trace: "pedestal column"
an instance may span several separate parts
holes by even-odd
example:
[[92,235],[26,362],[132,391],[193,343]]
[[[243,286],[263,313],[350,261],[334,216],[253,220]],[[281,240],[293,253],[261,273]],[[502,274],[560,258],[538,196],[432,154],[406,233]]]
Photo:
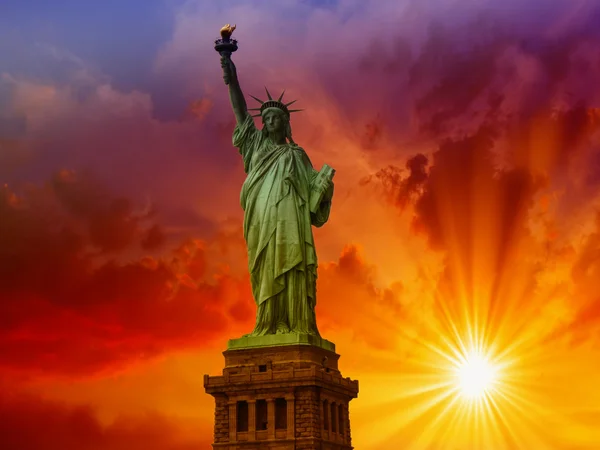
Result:
[[330,402],[327,400],[323,400],[320,404],[322,415],[322,428],[324,435],[324,437],[328,438],[331,436],[331,432],[330,409]]
[[233,401],[229,401],[229,439],[231,443],[237,441],[237,402]]
[[286,396],[287,408],[287,439],[294,439],[295,435],[295,400],[294,396]]
[[330,429],[332,434],[330,435],[330,439],[334,441],[335,442],[337,442],[338,427],[337,418],[337,406],[336,402],[331,401],[329,406],[330,416]]
[[256,401],[257,400],[253,399],[248,401],[248,440],[252,441],[256,439]]
[[275,439],[275,401],[272,397],[267,400],[267,420],[268,422],[267,427],[267,431],[268,439]]
[[343,403],[339,403],[338,406],[338,432],[340,437],[340,441],[341,443],[345,443],[346,441],[345,430],[345,424],[344,420],[345,416],[345,406]]

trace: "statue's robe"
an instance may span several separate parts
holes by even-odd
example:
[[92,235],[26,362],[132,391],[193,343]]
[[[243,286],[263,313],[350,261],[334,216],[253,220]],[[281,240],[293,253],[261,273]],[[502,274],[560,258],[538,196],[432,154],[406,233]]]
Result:
[[333,185],[326,194],[315,214],[309,211],[309,197],[317,173],[304,150],[295,144],[275,144],[262,131],[257,129],[252,118],[249,114],[244,121],[236,126],[233,136],[233,145],[239,149],[247,176],[241,191],[241,205],[244,211],[244,236],[247,244],[249,269],[253,294],[257,307],[256,325],[251,335],[261,335],[292,332],[319,335],[315,315],[317,267],[317,259],[311,225],[319,227],[328,221]]

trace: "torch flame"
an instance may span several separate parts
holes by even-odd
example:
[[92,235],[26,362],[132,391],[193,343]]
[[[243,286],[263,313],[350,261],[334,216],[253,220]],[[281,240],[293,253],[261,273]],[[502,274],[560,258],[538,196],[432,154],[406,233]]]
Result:
[[221,37],[224,39],[228,39],[236,28],[236,25],[230,26],[232,25],[228,24],[224,26],[223,26],[220,31]]

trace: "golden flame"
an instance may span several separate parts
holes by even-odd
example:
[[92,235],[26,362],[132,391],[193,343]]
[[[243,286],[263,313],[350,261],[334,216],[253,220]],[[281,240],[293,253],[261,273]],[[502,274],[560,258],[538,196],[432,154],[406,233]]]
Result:
[[236,25],[231,26],[230,24],[227,24],[221,28],[220,32],[221,36],[223,39],[227,39],[231,36],[233,32],[236,28]]

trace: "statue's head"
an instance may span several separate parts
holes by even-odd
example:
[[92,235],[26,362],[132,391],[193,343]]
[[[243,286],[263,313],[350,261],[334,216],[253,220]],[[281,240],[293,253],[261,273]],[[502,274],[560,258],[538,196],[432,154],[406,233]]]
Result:
[[282,132],[290,142],[293,142],[292,138],[290,120],[289,115],[281,109],[275,107],[264,109],[261,115],[263,124],[263,132],[266,136],[273,135],[280,135]]
[[268,90],[266,90],[268,98],[268,101],[263,101],[253,96],[252,97],[262,105],[258,108],[251,108],[251,110],[258,111],[260,112],[254,116],[261,116],[263,123],[263,132],[266,136],[284,133],[289,142],[293,143],[290,122],[290,113],[302,110],[291,110],[287,108],[296,101],[285,104],[281,101],[285,91],[281,94],[277,100],[273,99]]

